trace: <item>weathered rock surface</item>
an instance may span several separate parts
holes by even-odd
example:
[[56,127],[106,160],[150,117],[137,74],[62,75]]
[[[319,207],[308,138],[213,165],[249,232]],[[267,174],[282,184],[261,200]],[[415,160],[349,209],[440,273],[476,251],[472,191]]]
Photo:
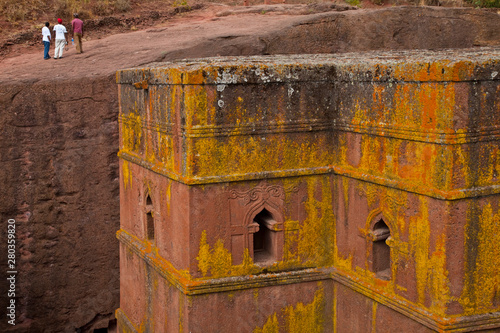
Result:
[[[22,332],[26,331],[39,332],[72,331],[92,321],[98,315],[112,315],[119,298],[118,292],[119,272],[115,261],[117,257],[114,233],[119,219],[118,176],[116,156],[117,126],[116,107],[116,87],[110,77],[101,77],[92,80],[68,81],[59,83],[17,84],[2,87],[1,103],[4,107],[0,115],[2,130],[0,151],[3,189],[0,214],[3,222],[12,217],[17,220],[17,317],[16,331]],[[2,236],[2,252],[6,253],[5,240]],[[6,293],[2,292],[4,306]]]
[[[118,69],[142,65],[149,62],[202,56],[346,52],[382,49],[457,48],[480,46],[500,46],[500,16],[494,12],[466,9],[396,7],[391,9],[330,12],[310,15],[238,14],[200,18],[192,17],[147,30],[113,36],[84,43],[85,54],[77,55],[73,49],[65,53],[64,59],[43,61],[42,52],[4,59],[0,64],[0,179],[3,185],[0,195],[0,215],[3,229],[8,218],[17,219],[17,325],[12,327],[3,319],[0,323],[0,331],[19,332],[73,332],[81,327],[83,331],[106,325],[119,303],[118,247],[114,232],[119,228],[118,168],[117,90],[113,73]],[[3,282],[0,286],[0,306],[6,308],[7,285]],[[6,253],[6,232],[1,232],[0,253]],[[7,256],[1,255],[2,268]]]

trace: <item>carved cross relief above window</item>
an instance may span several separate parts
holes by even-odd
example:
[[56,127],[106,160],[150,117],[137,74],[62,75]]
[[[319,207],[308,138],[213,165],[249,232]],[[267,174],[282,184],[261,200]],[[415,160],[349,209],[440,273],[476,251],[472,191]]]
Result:
[[284,218],[283,214],[284,210],[284,206],[285,192],[283,187],[275,185],[270,186],[265,183],[247,191],[239,191],[233,190],[229,192],[231,249],[234,266],[242,262],[245,249],[247,249],[255,264],[264,266],[273,264],[275,262],[282,260],[284,243]]

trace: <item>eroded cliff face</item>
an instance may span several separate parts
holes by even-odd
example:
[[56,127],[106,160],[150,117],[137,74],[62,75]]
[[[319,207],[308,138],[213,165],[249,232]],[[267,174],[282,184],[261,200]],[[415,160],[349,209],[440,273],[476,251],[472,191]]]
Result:
[[[0,331],[15,332],[62,332],[87,331],[107,325],[119,303],[118,246],[115,233],[119,228],[118,138],[118,106],[114,70],[138,65],[153,61],[219,55],[322,53],[385,49],[448,48],[500,45],[500,17],[497,13],[467,9],[393,8],[379,11],[355,11],[288,17],[276,16],[282,23],[273,25],[272,29],[262,24],[261,18],[241,16],[238,20],[248,26],[248,33],[232,34],[227,22],[235,22],[235,17],[219,17],[216,21],[196,22],[199,28],[185,31],[182,35],[183,43],[175,44],[170,27],[157,31],[130,34],[126,36],[127,44],[121,48],[114,44],[125,39],[110,39],[113,43],[103,40],[88,44],[84,58],[57,63],[57,69],[48,62],[33,62],[10,66],[0,65],[4,71],[0,80],[0,181],[3,186],[0,192],[0,214],[2,231],[0,235],[0,263],[6,265],[6,220],[15,217],[17,237],[16,326],[8,325],[4,317],[0,322]],[[200,38],[205,25],[211,28],[220,23],[219,33],[210,38]],[[5,308],[7,304],[7,283],[0,285],[0,307]]]
[[[17,248],[16,315],[15,331],[72,331],[102,317],[112,315],[118,303],[118,249],[114,234],[119,220],[117,145],[117,91],[113,77],[101,77],[94,80],[57,81],[6,85],[2,86],[1,103],[3,107],[0,117],[2,128],[0,135],[1,174],[2,188],[0,214],[2,221],[16,219]],[[2,232],[2,253],[6,253],[6,233]],[[6,292],[2,291],[2,299],[6,299]]]

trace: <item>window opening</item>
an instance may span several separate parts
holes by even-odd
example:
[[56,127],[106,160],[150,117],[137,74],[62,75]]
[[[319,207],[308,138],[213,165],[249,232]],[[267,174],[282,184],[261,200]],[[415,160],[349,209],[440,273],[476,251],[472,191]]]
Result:
[[390,236],[390,230],[384,221],[382,219],[374,225],[373,232],[374,237],[373,244],[373,270],[376,274],[378,278],[386,280],[390,280],[391,276],[391,267],[390,248],[386,241]]
[[154,212],[151,197],[148,195],[146,199],[146,225],[147,239],[152,240],[154,240],[154,234],[155,236],[154,227]]
[[259,231],[253,234],[253,243],[254,263],[263,263],[269,261],[274,261],[275,259],[274,251],[273,247],[272,226],[276,223],[273,218],[270,212],[264,208],[260,213],[255,216],[254,221],[256,223],[259,225]]

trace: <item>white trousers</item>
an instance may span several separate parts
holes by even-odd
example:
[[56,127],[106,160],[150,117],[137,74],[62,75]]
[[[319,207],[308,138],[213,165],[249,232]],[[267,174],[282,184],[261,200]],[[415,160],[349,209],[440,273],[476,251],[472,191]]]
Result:
[[64,39],[57,39],[55,40],[55,44],[54,59],[59,58],[63,56],[63,51],[66,44],[66,40]]

